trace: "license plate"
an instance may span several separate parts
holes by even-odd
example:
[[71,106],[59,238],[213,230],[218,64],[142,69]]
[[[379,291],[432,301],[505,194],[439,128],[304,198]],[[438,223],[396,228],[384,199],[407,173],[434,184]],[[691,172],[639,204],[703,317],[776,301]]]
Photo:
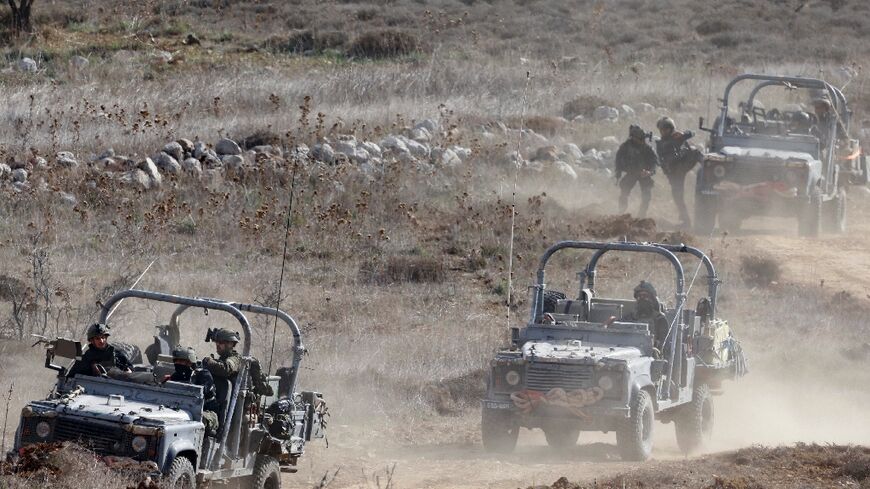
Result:
[[484,407],[490,409],[501,409],[508,410],[513,408],[513,404],[509,402],[495,401],[490,401],[486,400],[482,402]]

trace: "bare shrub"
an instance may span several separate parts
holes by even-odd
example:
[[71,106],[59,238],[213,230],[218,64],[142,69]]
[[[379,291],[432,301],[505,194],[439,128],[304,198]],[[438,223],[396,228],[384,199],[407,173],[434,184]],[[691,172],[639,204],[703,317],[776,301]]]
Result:
[[733,34],[729,33],[721,33],[711,37],[710,42],[716,47],[720,49],[727,48],[732,48],[737,46],[741,43],[741,39],[737,36]]
[[732,28],[731,24],[720,19],[706,19],[694,28],[696,32],[701,35],[712,35],[730,31]]
[[583,95],[564,103],[562,110],[562,114],[566,119],[571,120],[580,115],[587,117],[591,116],[596,108],[603,105],[607,105],[608,101],[597,95]]
[[255,147],[269,145],[276,146],[281,144],[281,138],[278,134],[266,129],[256,131],[242,140],[241,143],[242,148],[247,150]]
[[741,265],[740,269],[741,275],[745,283],[750,286],[766,287],[779,280],[782,272],[780,267],[777,261],[771,257],[755,255],[748,255],[741,258]]
[[419,50],[421,46],[417,37],[409,32],[400,30],[390,29],[385,30],[375,30],[364,33],[354,40],[349,50],[349,54],[356,57],[365,58],[385,58],[409,55]]
[[383,262],[365,262],[360,268],[360,278],[363,282],[380,284],[413,283],[441,283],[445,277],[443,265],[434,258],[421,256],[390,256]]
[[564,121],[559,118],[555,117],[536,115],[523,118],[515,117],[509,120],[509,125],[518,129],[521,123],[526,129],[530,129],[537,133],[550,137],[554,136],[565,127]]
[[344,48],[348,40],[347,36],[344,32],[336,31],[330,31],[316,32],[309,30],[306,30],[294,33],[285,39],[281,40],[272,40],[267,42],[268,45],[279,51],[295,53],[315,52],[316,53],[331,49],[340,50]]

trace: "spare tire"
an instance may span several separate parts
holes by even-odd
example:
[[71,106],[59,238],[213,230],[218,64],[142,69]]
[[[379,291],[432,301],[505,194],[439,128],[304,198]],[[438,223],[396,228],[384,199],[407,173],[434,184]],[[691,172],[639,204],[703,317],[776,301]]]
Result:
[[543,313],[551,313],[555,311],[556,307],[558,301],[566,299],[566,295],[564,293],[557,291],[545,290],[543,296]]

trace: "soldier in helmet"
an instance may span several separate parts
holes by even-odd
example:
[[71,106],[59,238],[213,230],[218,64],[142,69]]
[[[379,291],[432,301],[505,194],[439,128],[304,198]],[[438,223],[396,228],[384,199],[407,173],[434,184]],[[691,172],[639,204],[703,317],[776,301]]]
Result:
[[175,371],[167,380],[202,386],[204,401],[202,419],[208,436],[215,436],[219,425],[219,421],[217,413],[219,409],[213,377],[210,371],[197,364],[196,352],[193,348],[176,346],[172,354]]
[[642,281],[634,288],[634,297],[636,301],[635,311],[628,319],[632,321],[641,322],[645,322],[649,324],[653,338],[654,345],[660,352],[663,349],[665,340],[667,338],[669,327],[666,317],[661,311],[661,307],[657,297],[657,292],[652,283]]
[[675,123],[670,117],[663,117],[656,123],[661,137],[656,143],[656,150],[660,165],[668,179],[675,204],[678,210],[682,227],[691,227],[691,221],[685,201],[685,177],[700,160],[701,154],[686,143],[694,134],[690,131],[680,132],[675,130]]
[[[823,150],[826,149],[833,138],[837,142],[844,140],[847,136],[845,128],[840,119],[835,112],[829,98],[825,95],[821,95],[813,99],[812,103],[818,123],[815,131]],[[836,126],[832,135],[831,131],[832,121],[836,118]]]
[[657,163],[657,158],[651,147],[644,142],[646,135],[642,128],[633,124],[629,128],[629,137],[618,149],[615,158],[615,176],[621,191],[619,199],[619,214],[625,213],[628,205],[628,198],[635,185],[639,184],[641,191],[641,202],[637,217],[645,218],[650,202],[654,183],[652,179]]
[[[205,368],[209,370],[214,378],[223,378],[234,382],[241,366],[241,357],[234,348],[241,338],[237,332],[226,329],[215,329],[209,337],[216,344],[217,359],[209,357],[204,358],[202,363]],[[258,359],[251,358],[250,374],[252,380],[254,395],[272,395],[273,391],[263,374]]]
[[68,375],[70,377],[81,375],[99,376],[108,373],[113,370],[117,372],[131,372],[133,366],[122,351],[116,349],[107,342],[110,335],[110,329],[106,324],[94,323],[88,327],[87,332],[88,347],[81,359],[75,362]]

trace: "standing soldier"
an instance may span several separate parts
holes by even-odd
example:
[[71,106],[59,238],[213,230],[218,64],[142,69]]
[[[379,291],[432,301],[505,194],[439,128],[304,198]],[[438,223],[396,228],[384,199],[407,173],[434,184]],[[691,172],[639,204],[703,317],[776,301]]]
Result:
[[685,201],[684,192],[686,174],[700,161],[701,153],[690,146],[687,142],[694,134],[690,131],[680,132],[676,131],[674,121],[668,117],[663,117],[656,124],[661,136],[660,140],[656,141],[656,151],[658,155],[660,165],[668,179],[674,201],[680,216],[681,226],[687,228],[691,226],[691,221]]
[[629,138],[619,146],[615,159],[615,174],[617,183],[621,190],[619,198],[619,214],[625,213],[628,206],[628,198],[635,185],[639,183],[641,191],[641,202],[637,217],[645,218],[650,204],[652,187],[654,183],[651,176],[655,173],[657,159],[652,149],[644,140],[646,136],[642,128],[632,124],[629,128]]

